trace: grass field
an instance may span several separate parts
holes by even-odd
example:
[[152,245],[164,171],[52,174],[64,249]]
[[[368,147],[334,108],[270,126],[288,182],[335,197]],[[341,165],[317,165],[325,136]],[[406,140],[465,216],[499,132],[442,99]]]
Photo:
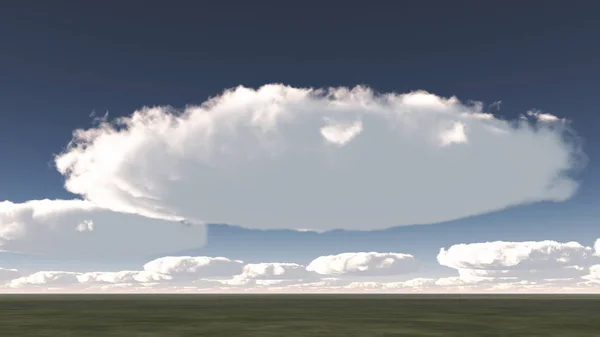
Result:
[[382,336],[545,336],[600,336],[600,297],[591,295],[569,296],[498,296],[348,295],[2,295],[0,299],[0,336],[79,336],[217,336],[221,337],[264,336],[290,337],[295,336],[354,336],[359,337]]

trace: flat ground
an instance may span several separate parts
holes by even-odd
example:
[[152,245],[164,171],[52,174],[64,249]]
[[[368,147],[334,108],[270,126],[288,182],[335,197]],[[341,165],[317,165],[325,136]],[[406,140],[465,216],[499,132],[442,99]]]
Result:
[[285,337],[302,336],[342,336],[346,337],[397,336],[461,336],[531,336],[600,336],[600,296],[589,295],[571,296],[484,296],[332,295],[1,295],[0,300],[0,336],[12,337],[21,336],[170,336],[214,336],[218,337],[269,336]]

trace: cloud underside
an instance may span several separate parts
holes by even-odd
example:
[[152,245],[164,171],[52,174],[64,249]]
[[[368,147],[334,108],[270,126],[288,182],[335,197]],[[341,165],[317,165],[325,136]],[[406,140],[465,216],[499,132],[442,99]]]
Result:
[[481,103],[464,104],[455,98],[445,98],[421,91],[404,94],[377,94],[365,87],[318,90],[271,84],[255,90],[243,87],[228,90],[200,105],[178,110],[167,107],[146,108],[112,122],[105,121],[87,130],[77,130],[69,147],[55,158],[56,166],[66,179],[65,188],[103,208],[152,218],[197,223],[226,223],[261,229],[283,228],[342,229],[370,230],[402,225],[434,223],[493,211],[520,204],[544,201],[561,201],[570,198],[577,189],[577,183],[564,173],[579,167],[583,158],[568,122],[548,114],[532,112],[515,121],[502,120],[486,112]]
[[25,203],[17,204],[5,201],[0,203],[0,249],[5,251],[59,257],[94,259],[109,258],[113,259],[143,257],[202,246],[206,238],[206,228],[202,226],[187,226],[169,221],[149,218],[135,214],[120,213],[101,208],[87,201],[79,200],[34,200]]
[[18,270],[0,269],[0,282],[4,282],[2,292],[234,292],[294,292],[372,292],[423,293],[466,292],[501,293],[522,292],[526,293],[563,292],[585,293],[600,290],[600,259],[592,248],[573,242],[562,243],[553,241],[527,242],[497,242],[462,244],[440,249],[438,264],[454,269],[454,276],[424,277],[421,262],[410,254],[369,252],[354,252],[318,257],[305,265],[281,262],[246,263],[222,257],[190,256],[166,256],[146,263],[138,270],[106,272],[41,271],[27,275],[20,275]]

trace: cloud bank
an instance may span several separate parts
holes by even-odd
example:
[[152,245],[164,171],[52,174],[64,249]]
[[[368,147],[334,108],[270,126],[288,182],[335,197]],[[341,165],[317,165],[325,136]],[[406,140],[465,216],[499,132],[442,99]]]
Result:
[[[88,130],[77,130],[69,147],[55,158],[56,167],[66,178],[65,188],[102,208],[158,219],[196,223],[226,223],[261,229],[283,228],[344,229],[372,230],[401,225],[434,223],[503,209],[511,206],[542,201],[564,201],[575,193],[578,183],[565,173],[580,167],[583,157],[576,138],[567,121],[539,112],[530,112],[517,121],[502,120],[485,111],[480,103],[462,103],[456,97],[444,98],[420,90],[404,94],[376,94],[367,87],[314,89],[271,84],[255,89],[240,87],[228,90],[198,106],[190,106],[180,111],[167,107],[145,108],[112,122],[104,121]],[[94,227],[84,226],[83,234],[94,233],[100,227],[93,221]]]
[[500,242],[502,241],[452,245],[449,249],[441,248],[437,259],[440,265],[454,269],[454,276],[426,277],[420,273],[419,263],[410,255],[401,253],[353,252],[318,257],[306,265],[283,262],[246,263],[222,257],[192,256],[168,256],[150,261],[143,266],[143,270],[87,272],[59,271],[41,271],[23,276],[16,270],[0,269],[0,289],[4,292],[186,292],[194,293],[213,292],[320,292],[325,293],[348,292],[419,293],[439,293],[566,292],[586,293],[600,290],[600,258],[594,255],[592,247],[587,247],[575,242],[564,243],[551,241]]

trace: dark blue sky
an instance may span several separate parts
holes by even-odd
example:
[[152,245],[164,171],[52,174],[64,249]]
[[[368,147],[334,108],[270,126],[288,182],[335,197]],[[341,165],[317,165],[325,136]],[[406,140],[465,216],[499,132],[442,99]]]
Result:
[[423,1],[409,5],[391,2],[377,6],[347,2],[284,3],[280,2],[214,2],[209,5],[190,2],[154,3],[143,1],[112,2],[40,1],[2,3],[0,14],[0,110],[2,121],[0,125],[0,200],[24,201],[35,198],[57,198],[70,196],[62,188],[62,178],[51,166],[52,156],[66,145],[73,129],[90,125],[90,112],[109,112],[112,117],[128,114],[145,105],[172,105],[178,107],[202,101],[226,88],[238,85],[257,86],[270,82],[281,82],[296,86],[320,86],[366,84],[380,91],[403,91],[424,89],[439,95],[457,95],[461,100],[503,101],[501,114],[510,118],[533,107],[573,120],[573,125],[585,141],[590,163],[582,175],[584,186],[579,197],[582,203],[591,203],[596,198],[581,199],[592,192],[589,186],[600,186],[593,153],[600,141],[596,128],[599,123],[596,100],[600,73],[600,23],[597,19],[597,5],[583,1],[566,6],[542,1],[490,3],[478,1],[439,2]]

